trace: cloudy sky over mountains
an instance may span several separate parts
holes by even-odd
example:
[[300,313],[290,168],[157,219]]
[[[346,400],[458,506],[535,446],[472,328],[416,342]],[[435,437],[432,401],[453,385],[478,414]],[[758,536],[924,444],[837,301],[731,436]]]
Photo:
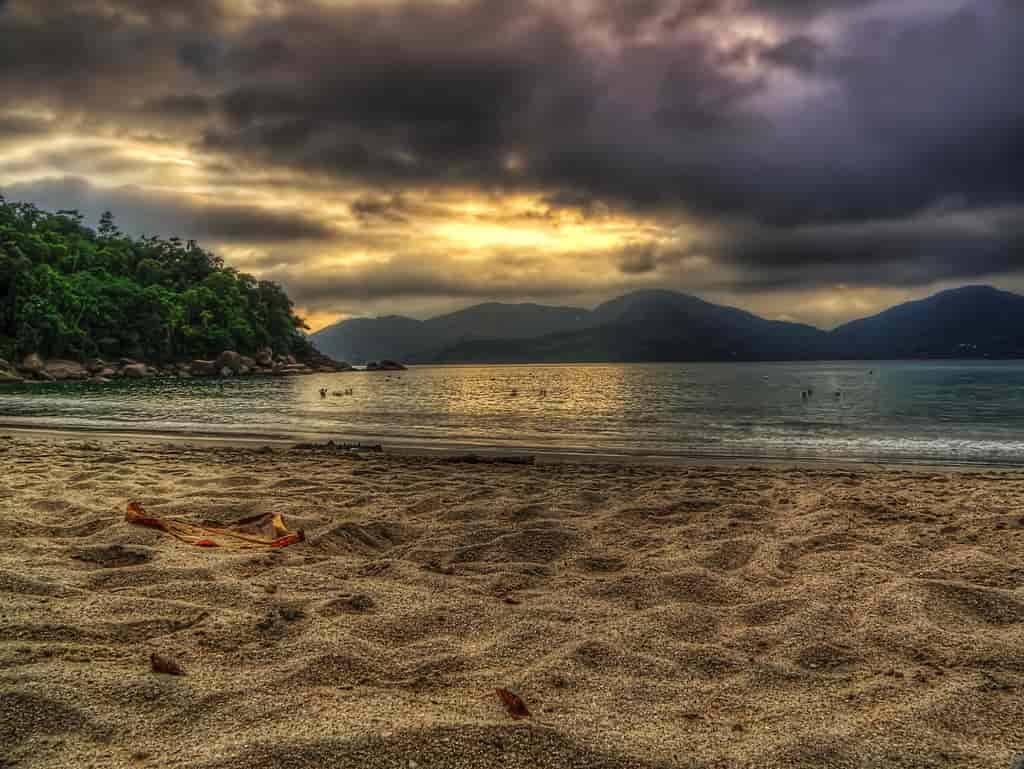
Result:
[[422,316],[489,299],[587,305],[635,288],[667,286],[777,317],[830,325],[942,287],[977,281],[1024,289],[1024,3],[1014,0],[442,0],[416,3],[352,0],[0,0],[0,191],[53,208],[78,208],[90,219],[111,208],[124,230],[198,238],[240,268],[281,282],[317,327],[339,316],[398,312]]

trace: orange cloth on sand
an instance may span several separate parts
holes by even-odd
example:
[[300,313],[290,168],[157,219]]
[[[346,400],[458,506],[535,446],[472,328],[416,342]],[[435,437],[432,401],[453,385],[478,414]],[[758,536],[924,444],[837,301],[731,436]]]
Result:
[[279,514],[268,513],[244,518],[228,524],[206,521],[195,524],[178,520],[149,517],[139,502],[128,502],[126,521],[133,524],[158,529],[188,544],[203,547],[220,547],[232,549],[257,549],[285,547],[305,540],[304,531],[290,532]]

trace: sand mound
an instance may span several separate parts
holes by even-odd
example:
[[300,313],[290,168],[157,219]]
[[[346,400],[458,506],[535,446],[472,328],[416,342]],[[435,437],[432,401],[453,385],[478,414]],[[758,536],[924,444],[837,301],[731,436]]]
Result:
[[[203,769],[468,769],[502,767],[820,769],[841,767],[1005,769],[1024,746],[1024,527],[1022,474],[818,469],[460,464],[420,458],[146,446],[18,440],[0,454],[0,533],[7,538],[0,565],[0,767],[199,767]],[[226,520],[273,511],[307,532],[307,542],[270,553],[208,551],[123,523],[128,498],[162,514]],[[519,691],[534,717],[513,722],[494,692],[500,686]],[[183,677],[152,673],[152,651],[178,661]]]
[[299,743],[284,746],[268,744],[248,751],[239,756],[202,765],[200,769],[319,769],[327,765],[339,769],[360,769],[371,766],[430,767],[437,769],[494,769],[496,763],[505,767],[555,766],[567,769],[655,769],[692,766],[689,762],[655,763],[599,751],[590,746],[573,742],[551,729],[527,726],[488,726],[468,725],[389,734],[385,737]]

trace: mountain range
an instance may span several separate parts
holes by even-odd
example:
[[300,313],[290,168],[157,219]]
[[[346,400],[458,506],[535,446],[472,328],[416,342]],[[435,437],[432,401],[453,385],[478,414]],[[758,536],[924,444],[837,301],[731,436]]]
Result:
[[874,316],[852,321],[828,332],[805,324],[768,320],[739,309],[710,303],[690,295],[664,290],[637,291],[614,299],[591,310],[530,304],[485,303],[423,321],[401,316],[346,319],[310,336],[315,346],[330,357],[357,363],[386,358],[415,363],[732,361],[981,357],[1024,357],[1024,296],[986,286],[969,286],[940,292],[926,299],[900,304]]

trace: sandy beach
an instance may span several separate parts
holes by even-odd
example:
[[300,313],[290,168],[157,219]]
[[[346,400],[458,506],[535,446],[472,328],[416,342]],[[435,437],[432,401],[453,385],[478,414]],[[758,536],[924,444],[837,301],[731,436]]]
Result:
[[[1005,769],[1024,748],[1024,472],[994,470],[662,466],[544,463],[528,466],[277,447],[206,447],[17,436],[0,439],[0,768],[200,767],[206,769],[521,767],[807,767],[969,767]],[[307,534],[306,542],[279,550],[243,553],[195,547],[123,521],[128,500],[138,500],[154,516],[223,521],[273,511]],[[533,716],[513,720],[494,691],[500,686],[517,691]],[[149,664],[153,651],[178,661],[185,676],[156,674]]]

